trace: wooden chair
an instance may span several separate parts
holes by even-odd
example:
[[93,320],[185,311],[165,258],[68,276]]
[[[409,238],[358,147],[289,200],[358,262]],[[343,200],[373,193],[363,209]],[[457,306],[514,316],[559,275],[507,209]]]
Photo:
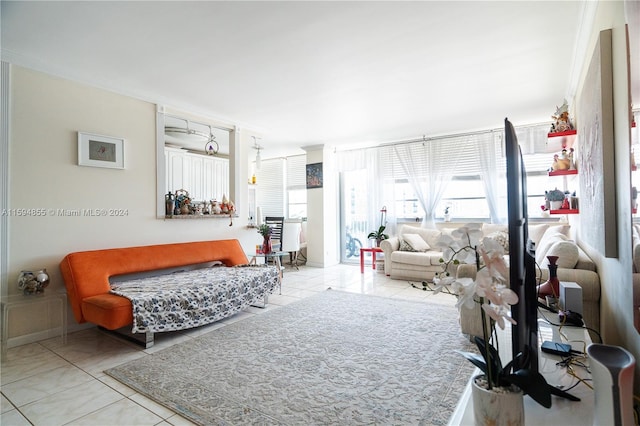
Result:
[[271,235],[272,247],[272,251],[281,251],[282,243],[282,238],[284,222],[284,217],[280,217],[266,216],[264,222],[266,224],[272,229]]

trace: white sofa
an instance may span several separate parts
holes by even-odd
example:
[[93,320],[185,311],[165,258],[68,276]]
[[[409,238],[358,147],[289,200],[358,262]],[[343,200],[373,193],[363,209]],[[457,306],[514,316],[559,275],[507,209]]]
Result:
[[[575,282],[581,286],[583,297],[583,317],[587,326],[599,332],[600,324],[600,283],[595,264],[580,247],[571,240],[569,224],[544,224],[529,225],[529,237],[535,243],[539,282],[545,282],[548,278],[548,266],[547,255],[559,255],[557,275],[560,281]],[[398,228],[397,235],[383,241],[380,246],[384,253],[384,270],[386,275],[393,279],[400,279],[419,282],[432,280],[436,273],[443,270],[439,260],[443,253],[437,250],[437,243],[443,232],[450,232],[454,229],[427,229],[409,225],[403,225]],[[430,248],[419,252],[401,250],[402,239],[405,234],[418,234]],[[484,235],[493,237],[505,245],[509,243],[503,239],[508,238],[506,225],[483,224],[482,229]],[[472,265],[463,265],[460,270],[466,275],[470,273],[464,270]]]
[[[423,281],[429,281],[433,279],[435,274],[442,271],[441,263],[442,253],[437,247],[438,241],[443,233],[448,233],[457,228],[429,229],[411,225],[400,225],[397,235],[381,242],[380,246],[384,254],[384,270],[386,275],[393,279],[401,279]],[[410,251],[401,246],[404,235],[419,235],[430,248],[425,251]],[[482,231],[485,236],[494,234],[498,237],[508,238],[506,225],[483,224]]]

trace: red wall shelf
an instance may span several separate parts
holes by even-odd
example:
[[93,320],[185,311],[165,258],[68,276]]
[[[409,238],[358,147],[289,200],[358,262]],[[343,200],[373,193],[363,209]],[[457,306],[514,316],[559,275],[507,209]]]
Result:
[[579,210],[577,209],[560,209],[556,210],[550,210],[549,213],[552,214],[564,214],[562,215],[569,214],[579,214]]
[[572,170],[561,170],[551,171],[547,174],[550,176],[572,175],[574,175],[578,174],[578,170],[576,169]]
[[577,132],[574,128],[574,130],[569,130],[562,132],[548,133],[548,137],[553,137],[566,136],[573,135],[577,134]]

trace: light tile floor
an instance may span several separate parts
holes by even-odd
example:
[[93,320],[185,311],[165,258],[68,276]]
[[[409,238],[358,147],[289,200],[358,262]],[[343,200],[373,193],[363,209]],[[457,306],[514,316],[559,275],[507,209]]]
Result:
[[188,425],[192,423],[174,412],[156,403],[104,374],[104,370],[198,336],[236,321],[280,307],[325,290],[330,287],[337,290],[376,295],[384,297],[448,304],[455,304],[453,296],[422,291],[412,288],[408,281],[392,280],[368,267],[361,275],[359,265],[341,265],[325,268],[316,268],[301,266],[298,271],[287,264],[282,285],[282,295],[276,294],[269,297],[269,305],[264,309],[252,307],[234,316],[207,326],[180,332],[156,334],[154,346],[148,350],[93,327],[68,334],[67,343],[63,345],[60,338],[54,338],[9,349],[1,364],[1,401],[0,424],[4,426],[38,425]]

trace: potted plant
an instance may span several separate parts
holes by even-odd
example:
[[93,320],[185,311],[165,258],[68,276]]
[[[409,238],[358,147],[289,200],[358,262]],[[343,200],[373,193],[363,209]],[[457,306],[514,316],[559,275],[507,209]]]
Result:
[[550,203],[550,210],[556,210],[560,209],[565,198],[564,192],[556,188],[556,189],[545,192],[545,197]]
[[449,213],[450,207],[451,206],[446,206],[444,212],[444,218],[445,222],[449,222],[451,220],[450,211]]
[[384,231],[386,227],[382,224],[378,229],[377,231],[374,231],[370,233],[369,232],[368,239],[375,239],[376,241],[376,246],[379,247],[382,240],[388,239],[389,235],[384,233]]
[[[495,415],[496,424],[500,424],[505,415],[516,424],[521,424],[525,421],[522,394],[527,394],[544,407],[549,408],[551,404],[551,396],[548,384],[542,375],[526,368],[515,370],[514,365],[523,365],[524,353],[516,354],[513,359],[504,366],[492,342],[495,325],[504,328],[506,320],[516,324],[509,316],[510,306],[518,303],[518,296],[505,284],[508,273],[508,267],[504,259],[504,249],[501,244],[490,238],[484,238],[479,224],[469,224],[441,237],[439,244],[443,251],[443,256],[440,260],[444,271],[437,274],[434,280],[436,292],[449,285],[458,298],[457,307],[470,309],[470,312],[479,312],[482,329],[482,337],[477,336],[473,339],[480,353],[459,352],[485,374],[474,377],[473,396],[475,413],[477,408],[483,410],[483,416]],[[475,264],[475,277],[458,278],[450,273],[451,267],[462,263]],[[501,399],[501,395],[509,395],[512,399],[502,405],[494,402]],[[486,401],[481,398],[485,394],[489,396]]]
[[258,233],[263,236],[262,253],[267,254],[272,252],[271,238],[272,230],[268,224],[264,223],[257,227],[257,231]]

